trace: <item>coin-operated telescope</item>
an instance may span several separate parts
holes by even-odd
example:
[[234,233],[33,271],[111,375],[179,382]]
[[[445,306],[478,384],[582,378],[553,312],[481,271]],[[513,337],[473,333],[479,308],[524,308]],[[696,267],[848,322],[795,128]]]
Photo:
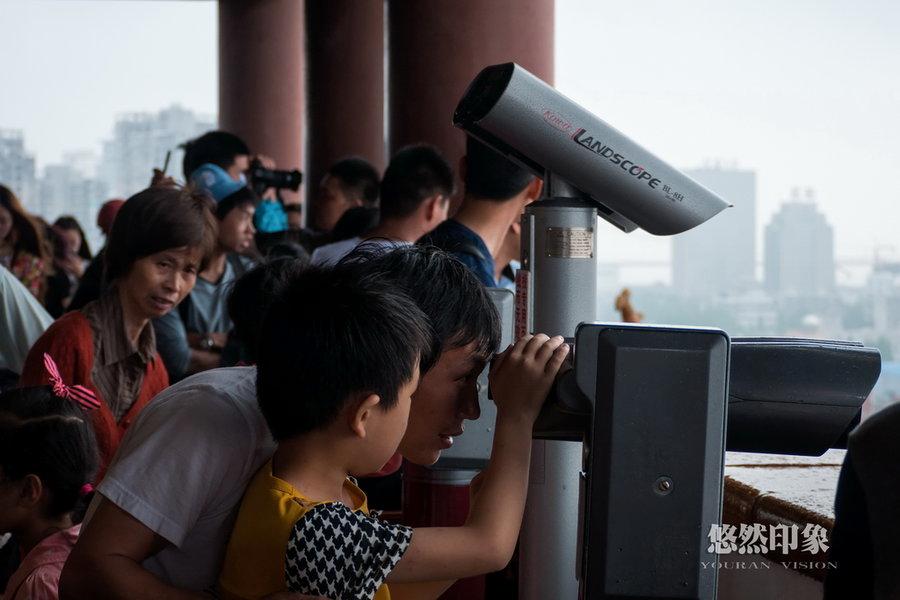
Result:
[[698,226],[729,206],[726,202],[516,64],[487,66],[475,79],[455,109],[454,124],[544,179],[544,197],[525,209],[522,232],[522,268],[516,275],[515,334],[534,332],[562,335],[574,343],[574,369],[559,379],[536,426],[528,500],[520,547],[520,599],[686,598],[715,599],[717,570],[703,568],[711,525],[721,522],[724,450],[817,454],[842,445],[880,371],[880,354],[859,344],[785,339],[734,339],[717,329],[597,323],[598,243],[602,218],[625,232],[640,228],[657,235],[674,235]]

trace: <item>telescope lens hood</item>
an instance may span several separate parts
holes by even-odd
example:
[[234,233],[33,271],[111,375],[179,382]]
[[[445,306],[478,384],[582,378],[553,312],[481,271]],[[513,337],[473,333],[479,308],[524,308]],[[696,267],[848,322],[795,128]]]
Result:
[[453,122],[455,126],[464,128],[472,125],[486,116],[496,104],[505,92],[514,72],[515,63],[504,63],[484,68],[469,85],[463,97],[458,104],[453,117]]

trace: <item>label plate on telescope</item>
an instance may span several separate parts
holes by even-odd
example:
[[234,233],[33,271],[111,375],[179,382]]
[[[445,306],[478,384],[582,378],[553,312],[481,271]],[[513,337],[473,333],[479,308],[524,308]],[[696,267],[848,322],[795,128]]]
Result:
[[557,258],[593,258],[593,229],[580,227],[568,228],[548,227],[546,231],[545,248],[546,256]]
[[515,321],[514,326],[514,338],[513,342],[517,341],[523,337],[528,333],[529,329],[528,309],[530,272],[526,269],[520,268],[516,273],[515,312],[514,317]]

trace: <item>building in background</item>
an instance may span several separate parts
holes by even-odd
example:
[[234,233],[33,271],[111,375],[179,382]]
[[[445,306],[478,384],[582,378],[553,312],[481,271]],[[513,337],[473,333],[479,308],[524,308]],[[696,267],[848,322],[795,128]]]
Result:
[[741,293],[756,286],[756,175],[753,171],[715,166],[684,171],[690,176],[733,205],[702,225],[672,238],[672,282],[675,290],[684,296]]
[[33,212],[39,212],[40,206],[35,198],[36,186],[35,163],[34,156],[27,153],[24,146],[24,136],[21,130],[0,129],[0,183],[10,188],[23,203],[26,209]]
[[99,165],[99,157],[95,151],[88,149],[81,149],[64,152],[62,155],[62,163],[70,166],[84,177],[90,179],[96,179]]
[[96,216],[101,204],[110,197],[105,183],[89,176],[77,167],[78,162],[73,163],[53,164],[45,166],[38,187],[42,208],[39,214],[50,223],[62,215],[70,215],[76,218],[82,226],[92,251],[96,251],[102,243],[102,235],[96,225]]
[[72,215],[80,222],[91,245],[95,250],[102,242],[101,234],[95,225],[96,215],[102,203],[111,197],[127,197],[148,186],[154,167],[162,167],[167,152],[172,151],[167,173],[178,179],[182,179],[181,166],[183,151],[178,147],[186,141],[216,127],[215,118],[196,114],[176,105],[154,113],[129,113],[118,118],[114,126],[112,138],[104,142],[101,158],[93,150],[75,150],[64,153],[60,163],[44,165],[39,179],[36,173],[34,156],[26,152],[23,131],[0,129],[0,182],[14,191],[28,211],[51,223],[61,215]]
[[104,142],[102,156],[99,167],[99,178],[107,185],[109,195],[127,197],[147,187],[152,175],[152,168],[162,168],[167,151],[172,151],[167,173],[179,180],[183,178],[181,167],[183,152],[179,147],[184,142],[206,131],[216,128],[215,118],[196,114],[177,105],[155,112],[130,113],[120,116],[115,123],[112,138]]
[[813,190],[807,189],[803,198],[795,188],[790,199],[784,203],[765,230],[765,287],[769,292],[777,295],[804,296],[819,296],[833,293],[835,285],[835,270],[833,230],[823,214],[816,208]]
[[29,212],[51,223],[59,216],[65,214],[74,216],[81,224],[92,248],[97,248],[101,237],[94,224],[97,210],[107,198],[107,187],[93,176],[96,166],[96,155],[87,150],[65,153],[61,164],[45,165],[40,178],[36,176],[35,157],[25,152],[23,132],[16,130],[0,130],[0,182],[14,191]]

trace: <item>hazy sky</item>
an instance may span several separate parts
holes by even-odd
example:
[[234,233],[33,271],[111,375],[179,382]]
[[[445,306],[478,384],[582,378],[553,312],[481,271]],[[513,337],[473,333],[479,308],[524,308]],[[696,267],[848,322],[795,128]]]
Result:
[[[893,183],[900,173],[900,3],[887,0],[838,1],[834,0],[636,0],[626,3],[603,0],[557,0],[556,83],[559,89],[675,166],[694,167],[720,159],[758,173],[758,226],[763,227],[794,186],[815,188],[820,208],[835,227],[837,257],[870,257],[876,245],[900,247],[900,193]],[[116,113],[158,109],[176,102],[202,113],[216,113],[216,23],[214,2],[39,0],[0,0],[2,87],[0,98],[0,127],[24,129],[27,145],[42,165],[59,159],[64,151],[94,147],[109,135]],[[638,233],[627,236],[610,229],[610,257],[667,259],[669,241]]]
[[[815,188],[820,208],[834,228],[837,257],[870,257],[876,244],[900,247],[900,193],[893,183],[900,174],[900,2],[885,0],[798,0],[708,1],[699,0],[614,2],[583,0],[557,0],[557,87],[672,164],[681,167],[699,166],[712,159],[730,160],[757,173],[758,226],[768,223],[773,212],[794,186]],[[620,252],[632,258],[640,250],[665,252],[668,243],[639,232],[615,240]]]
[[0,60],[3,91],[0,95],[0,127],[24,129],[26,147],[36,154],[40,165],[59,160],[64,151],[85,148],[100,150],[100,141],[110,136],[117,113],[140,111],[155,111],[175,103],[205,114],[217,113],[216,2],[93,0],[0,0]]

